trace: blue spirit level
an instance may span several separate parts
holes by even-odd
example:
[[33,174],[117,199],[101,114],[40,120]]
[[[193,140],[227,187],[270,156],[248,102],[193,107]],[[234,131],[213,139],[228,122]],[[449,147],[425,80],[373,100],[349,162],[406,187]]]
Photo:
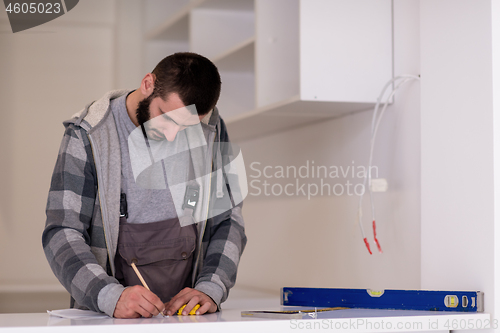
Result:
[[484,296],[483,292],[477,291],[444,291],[422,290],[393,290],[375,291],[368,289],[348,289],[326,288],[303,288],[283,287],[281,293],[282,295],[281,304],[289,306],[328,307],[362,308],[377,309],[414,310],[441,311],[484,312]]

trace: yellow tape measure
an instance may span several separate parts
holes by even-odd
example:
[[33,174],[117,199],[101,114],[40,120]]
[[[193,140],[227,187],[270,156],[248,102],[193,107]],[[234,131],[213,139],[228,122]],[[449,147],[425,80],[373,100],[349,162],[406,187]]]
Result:
[[[200,308],[200,306],[198,303],[189,313],[189,315],[196,315],[196,311]],[[183,305],[178,311],[177,315],[182,315],[182,313],[183,309],[187,306],[185,305]]]

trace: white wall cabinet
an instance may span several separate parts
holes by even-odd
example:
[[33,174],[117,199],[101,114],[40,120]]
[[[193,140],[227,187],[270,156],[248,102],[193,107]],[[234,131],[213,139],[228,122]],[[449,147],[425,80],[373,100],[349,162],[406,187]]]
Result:
[[218,66],[222,79],[222,91],[218,107],[228,126],[233,140],[244,140],[351,112],[369,109],[375,104],[380,88],[393,76],[391,0],[370,1],[317,0],[145,0],[145,12],[145,70],[151,71],[155,64],[168,54],[181,51],[197,52],[209,58]]

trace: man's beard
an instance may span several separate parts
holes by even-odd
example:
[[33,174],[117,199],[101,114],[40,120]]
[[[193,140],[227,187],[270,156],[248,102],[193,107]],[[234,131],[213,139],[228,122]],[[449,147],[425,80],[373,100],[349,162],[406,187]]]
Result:
[[153,98],[153,94],[150,94],[148,97],[140,101],[137,108],[136,113],[137,120],[140,126],[147,122],[150,118],[150,112],[149,108],[152,100]]

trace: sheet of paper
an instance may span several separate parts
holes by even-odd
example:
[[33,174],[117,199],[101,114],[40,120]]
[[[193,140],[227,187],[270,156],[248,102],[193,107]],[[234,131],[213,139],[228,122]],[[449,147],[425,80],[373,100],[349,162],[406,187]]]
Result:
[[74,309],[63,309],[59,310],[55,310],[51,311],[47,310],[47,312],[49,315],[67,319],[95,319],[110,318],[109,316],[103,313],[100,313],[88,310]]

